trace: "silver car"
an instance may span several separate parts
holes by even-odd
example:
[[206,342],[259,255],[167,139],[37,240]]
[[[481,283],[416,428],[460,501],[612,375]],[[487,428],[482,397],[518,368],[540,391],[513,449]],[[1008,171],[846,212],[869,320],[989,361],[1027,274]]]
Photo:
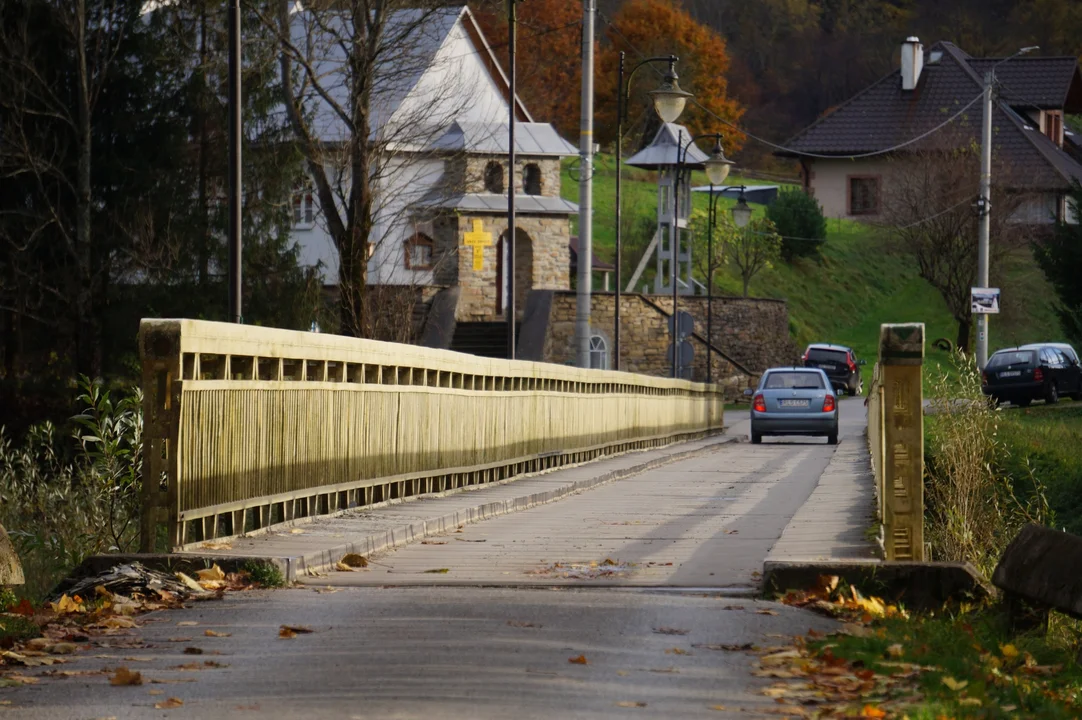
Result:
[[752,397],[751,420],[751,441],[756,444],[761,443],[764,436],[781,435],[826,436],[830,445],[837,445],[839,428],[838,399],[826,374],[820,368],[772,368],[764,373],[756,390],[747,390],[745,394]]

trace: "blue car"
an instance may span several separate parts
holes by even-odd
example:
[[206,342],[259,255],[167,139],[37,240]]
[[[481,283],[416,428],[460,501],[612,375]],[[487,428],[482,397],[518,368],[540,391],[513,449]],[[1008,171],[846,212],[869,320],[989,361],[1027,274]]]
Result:
[[825,436],[831,446],[838,443],[839,423],[838,400],[830,380],[823,369],[792,367],[770,369],[764,373],[756,390],[745,392],[752,397],[751,420],[751,442],[757,444],[761,443],[764,436],[779,435]]

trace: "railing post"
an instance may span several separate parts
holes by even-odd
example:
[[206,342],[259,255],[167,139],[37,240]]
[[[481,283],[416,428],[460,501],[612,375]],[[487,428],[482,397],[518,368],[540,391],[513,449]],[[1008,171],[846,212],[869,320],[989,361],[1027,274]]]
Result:
[[922,561],[924,557],[923,516],[923,402],[921,369],[924,353],[924,323],[908,324],[885,324],[881,326],[879,356],[882,372],[882,402],[879,409],[883,432],[883,517],[886,561],[905,560]]

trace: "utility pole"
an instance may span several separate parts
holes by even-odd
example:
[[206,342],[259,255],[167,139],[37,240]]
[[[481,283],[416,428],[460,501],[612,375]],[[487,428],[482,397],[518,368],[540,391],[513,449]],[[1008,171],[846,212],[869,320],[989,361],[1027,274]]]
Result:
[[575,336],[579,367],[590,368],[590,332],[592,277],[592,185],[594,142],[593,129],[594,65],[594,45],[596,0],[584,0],[584,9],[582,39],[582,84],[580,138],[580,177],[576,305]]
[[229,84],[229,286],[229,322],[242,323],[242,196],[241,192],[242,178],[242,158],[241,154],[242,122],[241,49],[241,33],[240,0],[230,0],[228,13],[229,33],[229,58],[228,62]]
[[[507,255],[504,265],[506,274],[505,286],[508,294],[506,311],[507,323],[507,359],[515,359],[516,347],[515,259],[515,228],[516,162],[515,129],[517,96],[516,79],[516,43],[517,21],[516,7],[519,0],[508,0],[509,62],[509,91],[510,95],[509,124],[509,140],[508,227],[502,251]],[[503,292],[502,287],[496,292]]]
[[[984,78],[980,187],[978,203],[979,215],[978,240],[978,285],[983,288],[989,287],[989,246],[990,238],[992,130],[994,72],[988,71]],[[977,314],[977,367],[983,371],[988,359],[988,314]]]

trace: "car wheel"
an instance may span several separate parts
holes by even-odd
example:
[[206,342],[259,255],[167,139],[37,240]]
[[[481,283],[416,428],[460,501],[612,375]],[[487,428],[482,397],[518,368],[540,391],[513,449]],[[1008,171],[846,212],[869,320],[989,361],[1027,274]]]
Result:
[[829,434],[827,438],[828,445],[838,445],[838,435],[835,431],[835,433]]
[[1054,382],[1050,384],[1045,400],[1046,400],[1046,404],[1054,404],[1058,403],[1059,399],[1058,387]]
[[847,387],[846,390],[847,395],[851,397],[855,396],[858,392],[859,387]]
[[752,432],[751,435],[751,440],[752,444],[762,444],[762,435],[758,433]]

